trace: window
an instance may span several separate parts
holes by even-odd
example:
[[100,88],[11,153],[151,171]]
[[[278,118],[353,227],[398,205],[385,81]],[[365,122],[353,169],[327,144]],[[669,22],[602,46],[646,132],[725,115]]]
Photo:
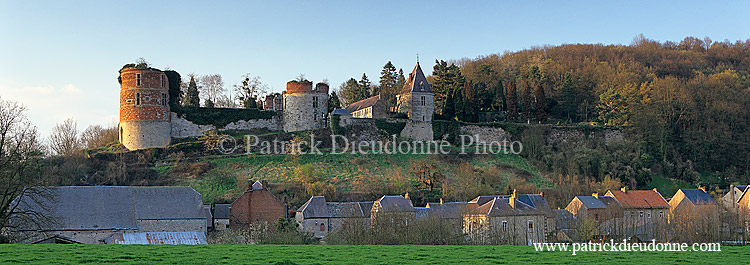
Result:
[[647,217],[650,218],[651,218],[651,212],[649,212],[648,214],[647,212]]
[[533,232],[534,226],[534,221],[532,220],[528,220],[528,232]]
[[425,116],[423,115],[422,117],[422,121],[425,121]]
[[421,98],[421,106],[425,106],[426,104],[426,98],[427,97],[423,96]]
[[663,211],[660,211],[659,213],[659,217],[662,218],[664,217],[664,215]]
[[139,73],[140,74],[136,74],[136,86],[140,86],[141,84],[141,74]]
[[168,87],[167,86],[167,79],[165,75],[161,75],[161,79],[162,83],[161,87],[164,88]]
[[315,96],[313,98],[313,108],[317,108],[318,106],[318,98],[319,97]]
[[507,221],[502,221],[502,229],[504,232],[507,231],[507,226],[508,228]]
[[317,122],[318,120],[317,119],[317,115],[313,114],[314,121]]
[[136,105],[140,105],[140,93],[136,93]]
[[420,83],[420,90],[423,91],[424,89],[424,83],[422,80]]
[[598,215],[598,213],[596,213],[594,214],[595,220],[599,221],[597,220],[599,220]]
[[167,95],[166,93],[162,93],[162,97],[161,104],[164,106],[168,105],[167,104]]
[[325,231],[325,225],[324,224],[320,224],[320,231]]
[[644,212],[642,211],[639,212],[639,217],[642,217],[640,218],[644,217]]

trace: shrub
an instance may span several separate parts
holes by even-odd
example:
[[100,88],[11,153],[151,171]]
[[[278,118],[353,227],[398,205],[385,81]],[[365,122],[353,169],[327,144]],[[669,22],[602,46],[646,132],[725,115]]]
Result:
[[225,126],[230,123],[242,120],[263,119],[271,119],[276,115],[276,111],[266,110],[260,110],[256,108],[248,109],[222,108],[189,107],[188,107],[182,106],[171,110],[187,120],[199,125],[213,125],[220,128]]

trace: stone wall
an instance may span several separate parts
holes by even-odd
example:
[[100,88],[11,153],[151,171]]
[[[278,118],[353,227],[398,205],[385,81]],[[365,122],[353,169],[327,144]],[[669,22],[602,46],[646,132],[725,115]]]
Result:
[[134,150],[157,147],[164,147],[168,146],[171,140],[171,126],[169,122],[165,121],[121,121],[118,126],[119,128],[120,141],[124,146],[130,150]]
[[175,138],[198,137],[202,135],[204,131],[218,129],[219,131],[226,130],[243,130],[264,129],[272,131],[279,131],[283,128],[279,116],[275,116],[271,119],[242,120],[230,123],[222,128],[216,128],[216,126],[210,125],[198,125],[181,117],[172,111],[171,116],[172,123],[171,127],[171,137]]
[[138,232],[201,232],[206,233],[207,229],[206,225],[207,223],[205,218],[197,218],[195,219],[181,219],[159,220],[137,220]]
[[476,138],[473,138],[475,142],[501,142],[505,139],[509,138],[510,136],[505,130],[499,127],[485,127],[473,125],[469,125],[460,127],[460,132],[462,135],[477,136]]
[[308,93],[302,93],[284,94],[283,129],[287,132],[316,129],[325,127],[327,119],[328,101],[328,94],[313,92]]
[[343,128],[344,121],[347,121],[348,125],[346,126],[351,126],[349,132],[347,136],[348,140],[353,141],[377,141],[382,140],[382,136],[379,131],[376,125],[374,119],[364,118],[350,118],[346,119],[341,119],[340,124]]
[[84,244],[104,244],[99,240],[101,240],[115,233],[128,233],[139,232],[134,229],[104,229],[100,230],[74,230],[56,231],[34,232],[23,232],[22,236],[26,238],[18,243],[25,243],[27,244],[36,242],[56,235],[59,235]]
[[434,133],[431,122],[427,122],[415,121],[410,119],[406,121],[406,125],[402,131],[401,136],[408,139],[416,141],[432,141]]

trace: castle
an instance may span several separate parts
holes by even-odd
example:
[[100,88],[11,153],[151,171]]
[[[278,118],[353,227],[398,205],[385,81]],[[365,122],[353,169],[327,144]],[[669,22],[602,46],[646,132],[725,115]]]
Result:
[[[265,97],[264,109],[276,111],[276,115],[269,119],[257,119],[249,117],[245,120],[236,121],[219,128],[213,125],[205,125],[195,124],[169,109],[169,84],[167,75],[159,69],[147,67],[127,66],[120,70],[120,106],[119,141],[130,150],[169,146],[171,139],[201,136],[205,130],[240,130],[261,129],[290,132],[326,128],[329,123],[328,103],[329,95],[329,84],[318,83],[313,86],[313,82],[307,80],[287,82],[285,92],[281,94],[272,94]],[[432,114],[434,110],[434,94],[418,62],[397,98],[397,105],[389,110],[407,114],[406,124],[401,135],[414,140],[428,141],[433,139],[432,124]],[[388,111],[386,107],[380,107],[383,103],[378,95],[349,105],[347,111],[337,110],[347,115],[354,112],[353,119],[347,119],[347,123],[371,123],[372,118],[385,118]],[[368,113],[371,115],[358,115],[361,113]]]

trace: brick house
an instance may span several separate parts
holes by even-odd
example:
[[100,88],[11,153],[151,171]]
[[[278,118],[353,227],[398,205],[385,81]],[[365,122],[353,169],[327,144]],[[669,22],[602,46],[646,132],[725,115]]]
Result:
[[287,206],[269,191],[266,183],[256,182],[249,181],[247,190],[237,199],[230,205],[229,215],[230,228],[245,226],[256,223],[263,223],[272,224],[280,218],[287,218]]
[[619,190],[609,190],[605,196],[614,197],[620,204],[623,208],[623,215],[622,222],[615,224],[621,228],[622,234],[626,237],[630,237],[635,236],[644,241],[649,241],[652,239],[662,241],[667,237],[666,228],[670,206],[660,193],[656,189],[650,190],[629,190],[624,187]]

